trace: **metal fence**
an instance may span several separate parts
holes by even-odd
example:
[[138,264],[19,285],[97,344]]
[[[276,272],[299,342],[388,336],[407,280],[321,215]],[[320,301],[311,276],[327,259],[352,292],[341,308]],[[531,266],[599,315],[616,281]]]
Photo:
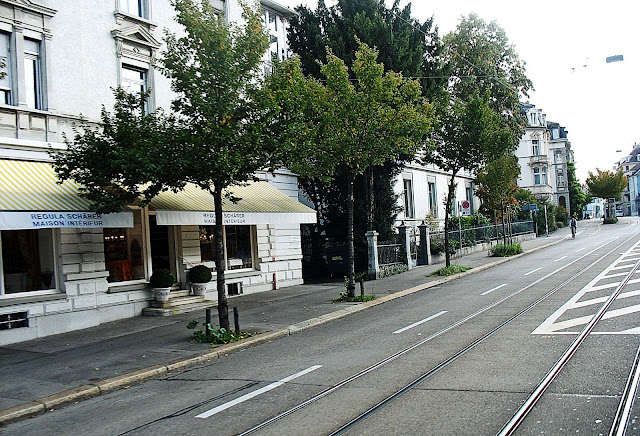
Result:
[[[534,232],[534,223],[530,220],[510,223],[510,225],[494,224],[475,227],[449,230],[449,239],[452,249],[456,250],[461,247],[470,247],[482,243],[503,239],[505,236],[510,237]],[[430,232],[430,243],[432,253],[444,251],[444,230]]]
[[403,263],[402,254],[402,244],[396,243],[396,241],[387,241],[379,243],[377,246],[378,250],[378,261],[380,266],[391,265],[396,264]]

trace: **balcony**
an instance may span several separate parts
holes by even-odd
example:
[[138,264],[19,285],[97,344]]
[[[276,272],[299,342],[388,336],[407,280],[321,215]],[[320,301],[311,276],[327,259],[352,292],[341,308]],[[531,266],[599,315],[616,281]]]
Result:
[[548,155],[535,155],[530,157],[529,166],[534,167],[534,166],[543,167],[541,166],[548,167],[550,164],[550,160]]

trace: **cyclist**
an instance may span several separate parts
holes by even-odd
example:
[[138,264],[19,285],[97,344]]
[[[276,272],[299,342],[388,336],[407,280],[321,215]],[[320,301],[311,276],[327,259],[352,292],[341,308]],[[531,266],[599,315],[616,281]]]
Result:
[[570,225],[572,237],[573,238],[575,239],[575,237],[577,226],[577,219],[575,215],[571,218]]

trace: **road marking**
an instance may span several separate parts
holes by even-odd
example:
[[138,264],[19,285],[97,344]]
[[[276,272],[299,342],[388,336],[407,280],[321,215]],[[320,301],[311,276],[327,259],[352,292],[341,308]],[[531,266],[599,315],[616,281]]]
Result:
[[556,262],[557,262],[566,258],[567,258],[566,254],[565,256],[563,256],[553,261]]
[[406,327],[400,329],[393,332],[393,334],[398,334],[429,321],[434,319],[448,312],[446,311],[442,311],[440,312],[420,321],[417,322]]
[[315,365],[304,370],[275,382],[257,390],[244,395],[236,399],[223,404],[200,414],[195,417],[197,418],[207,418],[240,403],[276,388],[288,382],[314,371],[322,367],[322,365]]
[[482,296],[486,295],[505,286],[507,286],[506,282],[505,284],[502,284],[489,290],[484,292],[485,293],[479,294]]
[[577,250],[575,250],[575,253],[577,253],[586,249],[586,247],[584,247]]
[[524,274],[524,276],[527,276],[533,273],[542,269],[542,267],[538,268]]

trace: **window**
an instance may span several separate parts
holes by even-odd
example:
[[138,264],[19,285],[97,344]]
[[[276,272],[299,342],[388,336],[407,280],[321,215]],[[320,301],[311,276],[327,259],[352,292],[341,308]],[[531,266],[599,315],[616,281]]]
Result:
[[436,186],[435,182],[429,182],[428,184],[429,206],[430,213],[435,217],[437,217],[438,213],[437,212],[437,199]]
[[0,264],[2,275],[0,282],[0,296],[25,292],[56,290],[54,239],[52,229],[42,229],[40,230],[13,230],[0,232],[1,245]]
[[3,66],[1,70],[4,75],[0,80],[0,103],[7,104],[12,104],[11,87],[12,79],[11,64],[10,35],[6,33],[0,33],[0,58],[4,66]]
[[534,156],[538,156],[539,154],[539,140],[532,140],[532,153]]
[[404,210],[405,218],[414,218],[414,205],[412,183],[412,179],[403,179],[404,193]]
[[40,80],[40,43],[37,41],[24,38],[24,64],[26,91],[25,98],[27,107],[35,109],[41,109],[40,98],[41,91]]
[[[254,268],[254,240],[251,226],[223,226],[224,252],[224,261],[227,269],[231,270],[238,269]],[[215,241],[214,226],[200,226],[199,231],[201,261],[215,261]]]
[[[121,86],[126,92],[138,94],[147,91],[147,72],[144,70],[131,67],[123,64],[122,69]],[[145,112],[149,113],[149,102],[148,99],[145,103]]]
[[149,18],[148,5],[148,0],[120,0],[120,4],[119,9],[123,12],[136,16],[147,19]]
[[473,188],[469,186],[470,187],[466,187],[466,200],[468,200],[470,204],[469,213],[472,214],[474,213],[473,206]]
[[547,180],[546,169],[536,168],[534,170],[533,168],[534,178],[534,184],[536,185],[547,184]]
[[107,280],[109,282],[120,282],[145,279],[145,260],[142,215],[142,211],[134,211],[134,226],[131,228],[107,228],[103,229],[105,259],[106,268],[109,273]]

